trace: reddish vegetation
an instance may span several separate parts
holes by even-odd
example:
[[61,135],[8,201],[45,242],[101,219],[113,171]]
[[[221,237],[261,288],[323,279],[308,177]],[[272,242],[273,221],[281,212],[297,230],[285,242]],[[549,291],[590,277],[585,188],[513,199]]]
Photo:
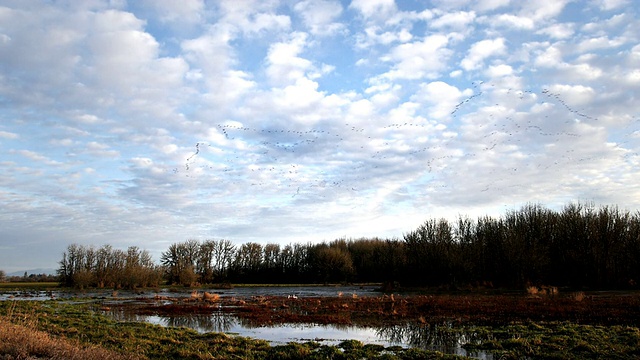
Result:
[[375,297],[303,297],[295,299],[278,296],[265,296],[240,299],[223,297],[214,302],[194,299],[165,298],[163,303],[151,302],[130,310],[140,314],[156,315],[203,314],[219,311],[231,313],[258,324],[301,323],[344,324],[374,324],[412,321],[431,323],[446,321],[480,324],[505,324],[515,321],[569,321],[581,324],[620,325],[640,325],[640,293],[616,294],[612,293],[578,294],[552,296],[467,294],[463,295],[386,295]]

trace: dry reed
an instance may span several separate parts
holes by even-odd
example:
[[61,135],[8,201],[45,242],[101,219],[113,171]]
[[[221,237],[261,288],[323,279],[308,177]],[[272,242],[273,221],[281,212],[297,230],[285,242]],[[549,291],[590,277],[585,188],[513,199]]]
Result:
[[220,298],[221,297],[217,294],[214,294],[206,292],[203,294],[205,301],[214,302],[219,300]]
[[571,294],[571,298],[576,301],[579,302],[583,301],[585,298],[585,293],[580,291],[581,292],[576,292]]
[[131,359],[141,359],[142,357],[130,355],[125,355],[99,347],[93,346],[84,347],[70,340],[62,338],[56,338],[44,332],[32,328],[28,326],[15,324],[3,318],[0,318],[0,359],[72,359],[103,359],[108,360]]

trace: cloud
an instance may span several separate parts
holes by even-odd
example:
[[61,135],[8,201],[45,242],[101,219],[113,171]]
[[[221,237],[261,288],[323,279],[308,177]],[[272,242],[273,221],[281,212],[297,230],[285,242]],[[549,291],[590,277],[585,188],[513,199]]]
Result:
[[575,86],[559,84],[553,84],[549,89],[552,93],[557,94],[562,97],[564,102],[568,105],[573,106],[583,106],[588,104],[594,100],[596,93],[594,89],[590,87],[581,85],[575,85]]
[[503,26],[512,28],[517,29],[526,30],[530,30],[534,28],[535,24],[534,20],[529,17],[510,14],[501,14],[494,17],[489,17],[486,22],[495,26]]
[[289,84],[305,76],[307,71],[311,70],[313,66],[312,62],[299,56],[303,51],[307,45],[307,33],[292,33],[287,42],[281,42],[273,44],[270,48],[267,57],[268,66],[266,72],[271,82],[275,84]]
[[474,70],[480,68],[483,64],[484,60],[490,57],[501,55],[505,54],[507,48],[506,47],[504,38],[496,38],[498,39],[486,40],[482,40],[473,44],[470,48],[466,57],[462,60],[460,64],[462,68],[468,71]]
[[12,153],[16,153],[30,160],[50,166],[58,166],[62,164],[59,161],[53,160],[48,157],[41,154],[37,152],[29,150],[13,150]]
[[557,24],[554,24],[540,30],[536,33],[547,35],[555,39],[565,39],[569,38],[574,35],[575,29],[575,25],[571,23],[561,23]]
[[595,38],[590,38],[586,39],[579,43],[576,50],[581,53],[586,52],[590,52],[595,50],[610,49],[619,47],[625,44],[627,40],[622,38],[610,39],[606,36],[603,36]]
[[345,25],[336,21],[341,15],[343,10],[342,6],[339,2],[322,0],[318,1],[310,0],[300,2],[296,3],[294,8],[300,15],[311,34],[318,35],[330,35],[347,30],[346,29]]
[[258,36],[267,33],[287,29],[291,26],[291,21],[289,15],[274,14],[278,3],[274,1],[247,0],[243,1],[222,1],[218,4],[223,17],[217,25],[229,29],[234,32],[239,32],[251,36]]
[[572,0],[559,0],[551,2],[526,2],[522,3],[521,15],[525,16],[530,18],[536,22],[547,22],[561,14],[561,13],[565,7]]
[[593,2],[603,10],[608,11],[620,8],[628,4],[628,0],[594,0]]
[[0,131],[0,138],[9,139],[15,139],[19,138],[19,135],[15,133],[11,132],[4,131]]
[[177,2],[169,0],[143,0],[145,6],[149,7],[155,11],[160,21],[177,25],[179,22],[184,26],[185,23],[199,23],[204,20],[203,15],[205,8],[205,2],[202,0],[188,0]]
[[476,8],[480,11],[489,11],[496,10],[496,9],[508,6],[511,1],[512,0],[482,0],[477,2]]
[[429,22],[429,26],[433,28],[440,29],[444,28],[460,30],[465,30],[475,20],[476,16],[475,12],[468,12],[461,11],[453,13],[446,13],[439,17]]
[[397,10],[397,8],[394,0],[353,0],[349,7],[358,11],[363,16],[367,19],[375,20],[380,19],[386,19],[392,16]]
[[390,62],[394,64],[391,70],[381,76],[383,78],[387,78],[391,80],[398,79],[415,79],[426,78],[430,79],[435,78],[447,67],[447,62],[452,53],[447,47],[449,40],[446,35],[431,35],[426,37],[421,41],[416,41],[399,45],[391,49],[390,53],[381,58],[384,62]]
[[448,119],[449,116],[455,109],[456,104],[458,104],[464,95],[458,88],[441,81],[436,81],[421,85],[420,91],[416,94],[415,98],[423,101],[429,104],[429,118],[438,119],[436,120]]
[[499,65],[491,66],[490,65],[486,71],[488,77],[493,78],[497,77],[506,76],[513,74],[513,68],[510,66],[505,64],[501,64]]

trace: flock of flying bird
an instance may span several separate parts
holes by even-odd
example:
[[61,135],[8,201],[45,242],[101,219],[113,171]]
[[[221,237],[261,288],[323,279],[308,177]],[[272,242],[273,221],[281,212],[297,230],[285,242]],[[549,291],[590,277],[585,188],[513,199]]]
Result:
[[[481,153],[494,152],[494,161],[518,150],[540,161],[535,167],[560,167],[569,162],[585,162],[591,158],[574,158],[575,150],[570,147],[559,157],[549,160],[543,145],[570,142],[582,136],[575,125],[581,122],[597,123],[598,119],[570,106],[559,94],[543,89],[539,93],[529,90],[503,90],[502,95],[515,103],[506,104],[495,103],[489,94],[497,92],[495,87],[480,91],[481,82],[474,84],[475,93],[453,107],[445,127],[421,117],[420,122],[409,122],[360,125],[345,123],[338,125],[331,123],[324,129],[320,127],[308,129],[293,125],[289,128],[270,127],[268,123],[255,127],[219,123],[216,128],[230,143],[226,145],[202,141],[195,143],[195,152],[186,159],[184,167],[188,177],[196,167],[215,172],[219,181],[242,182],[255,186],[275,185],[280,188],[284,186],[292,198],[303,194],[325,196],[320,190],[337,189],[352,191],[377,189],[366,184],[376,177],[402,177],[402,168],[411,168],[415,177],[431,188],[448,187],[447,179],[460,174],[467,163],[476,163],[487,158]],[[489,172],[505,171],[516,173],[519,169],[511,163],[494,162]],[[535,114],[518,111],[518,107],[549,103],[548,110]],[[243,143],[247,146],[241,149],[232,145],[234,141]],[[485,184],[481,191],[495,188],[495,184]],[[496,111],[482,111],[493,106],[490,101],[494,102]]]

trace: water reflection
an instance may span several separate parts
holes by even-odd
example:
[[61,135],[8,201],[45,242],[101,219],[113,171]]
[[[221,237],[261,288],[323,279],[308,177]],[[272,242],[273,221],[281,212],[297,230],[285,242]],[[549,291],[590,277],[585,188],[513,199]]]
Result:
[[237,319],[227,314],[221,313],[214,313],[206,316],[198,315],[167,317],[161,317],[163,322],[165,322],[166,326],[173,327],[186,327],[194,329],[200,332],[230,332],[233,327],[237,325]]
[[211,332],[221,332],[265,340],[274,345],[285,344],[289,342],[296,342],[315,341],[329,345],[336,345],[346,339],[358,340],[367,344],[376,344],[386,346],[393,346],[412,347],[431,350],[435,350],[445,353],[466,356],[471,356],[482,359],[492,359],[491,355],[483,353],[467,353],[462,346],[468,343],[479,343],[483,338],[477,333],[457,330],[450,324],[431,324],[409,323],[383,326],[379,327],[344,325],[296,324],[282,324],[271,326],[260,325],[253,322],[239,318],[228,313],[218,311],[208,314],[192,314],[175,316],[139,315],[121,308],[105,310],[106,314],[118,321],[125,321],[146,322],[169,327],[183,327],[190,328],[202,333]]
[[462,347],[465,344],[478,344],[487,339],[476,332],[456,330],[451,323],[435,324],[408,323],[397,325],[382,326],[377,329],[378,336],[390,343],[402,344],[411,347],[440,351],[444,353],[463,355],[468,355]]

